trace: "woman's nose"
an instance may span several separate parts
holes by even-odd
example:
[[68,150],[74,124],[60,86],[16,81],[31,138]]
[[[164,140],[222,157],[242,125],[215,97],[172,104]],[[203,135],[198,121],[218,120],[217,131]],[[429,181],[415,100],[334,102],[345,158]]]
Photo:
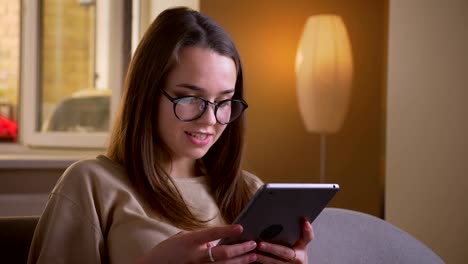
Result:
[[197,120],[201,120],[199,121],[209,125],[213,125],[217,123],[216,114],[215,115],[216,109],[216,108],[214,104],[210,103],[208,103],[204,112],[200,118]]

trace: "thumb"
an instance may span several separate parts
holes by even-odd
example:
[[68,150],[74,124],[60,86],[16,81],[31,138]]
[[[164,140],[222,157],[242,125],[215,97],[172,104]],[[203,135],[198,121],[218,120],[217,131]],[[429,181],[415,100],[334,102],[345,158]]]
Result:
[[302,226],[301,238],[295,243],[294,248],[299,248],[303,249],[307,247],[307,246],[314,238],[314,233],[313,228],[311,224],[308,220],[304,220]]

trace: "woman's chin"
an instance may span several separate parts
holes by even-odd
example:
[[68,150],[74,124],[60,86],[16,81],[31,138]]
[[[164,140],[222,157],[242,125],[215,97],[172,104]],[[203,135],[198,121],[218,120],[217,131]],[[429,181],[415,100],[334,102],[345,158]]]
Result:
[[191,159],[197,160],[203,158],[206,154],[209,151],[205,150],[202,150],[201,149],[194,151],[189,151],[191,152],[186,154],[188,154],[187,157],[189,157]]

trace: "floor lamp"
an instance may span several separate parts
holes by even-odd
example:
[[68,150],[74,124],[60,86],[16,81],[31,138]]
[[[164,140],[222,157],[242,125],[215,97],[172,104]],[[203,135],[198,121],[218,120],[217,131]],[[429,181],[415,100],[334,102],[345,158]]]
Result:
[[325,182],[326,154],[326,136],[339,131],[348,110],[353,71],[353,62],[350,42],[345,25],[340,17],[335,15],[319,15],[308,17],[298,47],[296,58],[297,95],[300,112],[307,131],[320,134],[320,182]]

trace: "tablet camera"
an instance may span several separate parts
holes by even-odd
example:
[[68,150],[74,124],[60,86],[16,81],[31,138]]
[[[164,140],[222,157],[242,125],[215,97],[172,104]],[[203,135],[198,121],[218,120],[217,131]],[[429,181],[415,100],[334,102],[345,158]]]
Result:
[[263,230],[260,234],[260,239],[264,240],[268,240],[272,239],[278,235],[283,229],[283,226],[281,225],[271,225]]

